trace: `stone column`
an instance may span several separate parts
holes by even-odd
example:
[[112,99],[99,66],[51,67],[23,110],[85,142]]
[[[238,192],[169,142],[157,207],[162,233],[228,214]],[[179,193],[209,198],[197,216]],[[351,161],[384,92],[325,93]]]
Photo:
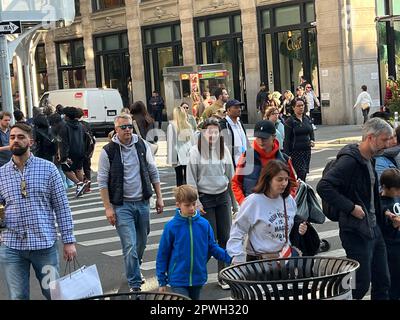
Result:
[[94,57],[93,38],[93,25],[91,20],[92,8],[92,0],[81,0],[80,3],[81,21],[85,58],[85,64],[87,84],[85,85],[89,88],[95,88],[96,86],[95,59]]
[[258,33],[256,25],[257,18],[256,9],[256,4],[255,0],[246,0],[244,1],[240,1],[243,45],[245,70],[247,102],[248,118],[248,123],[254,123],[259,119],[256,107],[256,98],[258,91],[260,79],[259,66],[259,60]]
[[134,101],[141,100],[146,103],[146,94],[144,72],[144,60],[143,53],[141,32],[139,12],[139,6],[138,1],[134,0],[125,0],[127,29],[129,45],[130,60],[132,81],[133,99]]
[[195,42],[195,38],[193,20],[193,4],[192,2],[196,0],[179,0],[178,7],[179,5],[179,13],[181,24],[181,29],[183,52],[183,57],[184,65],[195,65],[196,63]]
[[56,47],[54,41],[54,32],[53,30],[49,30],[46,35],[45,42],[46,61],[47,65],[47,74],[48,78],[49,90],[55,90],[59,88],[58,83],[57,63],[56,60]]
[[362,123],[362,116],[360,108],[353,111],[352,107],[363,84],[368,85],[368,91],[377,105],[370,112],[376,111],[379,101],[379,91],[378,68],[377,64],[376,31],[374,20],[375,12],[375,0],[340,0],[336,1],[324,0],[315,1],[316,9],[316,17],[318,36],[319,64],[320,75],[321,97],[330,98],[330,107],[322,107],[322,120],[324,124],[349,124]]

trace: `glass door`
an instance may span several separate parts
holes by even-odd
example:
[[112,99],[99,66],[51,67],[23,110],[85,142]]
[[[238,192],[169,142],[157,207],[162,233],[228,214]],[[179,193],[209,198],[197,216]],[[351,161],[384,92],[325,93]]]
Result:
[[303,58],[302,45],[302,36],[300,30],[290,30],[286,32],[279,32],[277,36],[278,45],[279,51],[279,63],[280,85],[281,90],[283,91],[288,89],[294,92],[295,88],[298,84],[300,79],[300,76],[304,74]]
[[212,59],[212,63],[224,63],[229,75],[226,81],[226,85],[228,90],[228,94],[229,94],[231,98],[235,97],[235,87],[233,81],[233,68],[232,66],[234,62],[233,55],[233,48],[232,39],[226,40],[219,40],[211,41]]

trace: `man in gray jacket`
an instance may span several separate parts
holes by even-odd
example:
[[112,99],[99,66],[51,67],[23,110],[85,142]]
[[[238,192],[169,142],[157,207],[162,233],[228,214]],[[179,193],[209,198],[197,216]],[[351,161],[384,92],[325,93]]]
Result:
[[115,117],[115,135],[110,143],[105,146],[101,152],[99,161],[98,176],[99,187],[107,218],[110,224],[116,227],[121,242],[127,278],[130,291],[139,291],[142,283],[140,266],[150,230],[149,212],[150,214],[149,199],[152,194],[151,184],[157,196],[156,205],[157,213],[162,213],[164,205],[161,192],[159,174],[151,153],[151,149],[143,139],[132,133],[132,119],[130,115],[124,114]]

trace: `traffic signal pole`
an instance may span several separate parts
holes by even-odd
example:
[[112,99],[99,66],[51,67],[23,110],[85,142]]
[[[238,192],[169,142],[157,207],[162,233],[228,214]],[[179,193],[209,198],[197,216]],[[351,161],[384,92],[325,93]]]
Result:
[[7,111],[13,114],[13,101],[12,94],[11,79],[9,63],[8,50],[8,46],[7,39],[5,35],[0,35],[0,76],[2,108],[3,111]]

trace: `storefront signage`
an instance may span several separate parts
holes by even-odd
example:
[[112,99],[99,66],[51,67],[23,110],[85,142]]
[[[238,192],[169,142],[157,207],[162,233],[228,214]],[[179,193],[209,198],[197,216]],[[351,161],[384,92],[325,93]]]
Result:
[[190,78],[190,74],[181,74],[181,80],[189,80]]
[[227,75],[227,71],[219,71],[217,72],[212,72],[199,74],[199,78],[204,79],[221,78],[226,77]]
[[287,49],[290,51],[296,51],[301,49],[302,47],[302,40],[300,35],[297,39],[292,39],[294,38],[290,37],[287,39]]

